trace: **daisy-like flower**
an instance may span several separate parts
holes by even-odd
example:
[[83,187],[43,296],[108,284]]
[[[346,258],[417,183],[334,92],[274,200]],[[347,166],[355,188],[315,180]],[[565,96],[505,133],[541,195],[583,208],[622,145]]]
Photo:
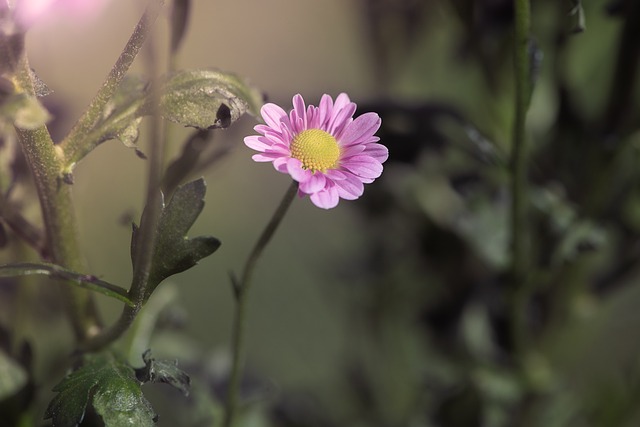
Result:
[[380,139],[374,135],[381,125],[381,118],[373,112],[363,114],[354,119],[356,104],[351,102],[347,94],[341,93],[335,101],[328,95],[323,95],[318,108],[310,104],[307,108],[300,93],[293,97],[293,108],[288,114],[280,107],[271,103],[265,104],[260,111],[265,123],[254,127],[259,134],[245,137],[244,141],[247,146],[259,152],[251,157],[258,162],[272,162],[277,171],[288,174],[299,183],[298,192],[300,196],[309,195],[312,202],[320,208],[329,209],[335,207],[340,199],[355,200],[363,194],[364,185],[372,182],[382,174],[383,164],[388,158],[387,147],[377,143]]

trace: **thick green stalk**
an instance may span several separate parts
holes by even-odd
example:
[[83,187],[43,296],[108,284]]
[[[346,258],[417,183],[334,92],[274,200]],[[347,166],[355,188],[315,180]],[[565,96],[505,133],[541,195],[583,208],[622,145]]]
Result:
[[298,183],[293,181],[271,219],[263,231],[246,262],[240,281],[233,283],[236,300],[236,307],[232,335],[232,367],[229,384],[223,426],[232,427],[238,403],[238,398],[244,362],[244,335],[246,327],[246,316],[248,293],[257,261],[271,239],[292,203],[297,193]]
[[[33,176],[41,207],[43,220],[46,232],[47,252],[55,263],[78,272],[86,271],[78,241],[74,208],[71,195],[71,187],[62,182],[63,159],[52,140],[45,125],[34,129],[16,129],[19,140]],[[73,286],[62,286],[68,305],[72,323],[78,342],[98,332],[100,324],[92,297],[86,290],[80,290]],[[18,90],[36,96],[27,59],[23,57],[16,78]]]
[[530,24],[530,5],[529,0],[514,0],[514,54],[515,98],[515,112],[511,158],[511,192],[512,196],[511,217],[511,247],[512,253],[511,276],[515,298],[512,303],[514,328],[513,335],[515,348],[520,349],[526,339],[526,331],[527,277],[529,250],[528,252],[528,202],[527,171],[528,157],[526,139],[526,116],[530,101],[531,83],[529,44]]

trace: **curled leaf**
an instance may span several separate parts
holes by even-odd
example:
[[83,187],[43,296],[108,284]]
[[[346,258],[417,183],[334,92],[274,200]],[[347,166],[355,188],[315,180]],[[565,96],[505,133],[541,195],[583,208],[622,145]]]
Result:
[[203,129],[227,127],[245,113],[258,115],[263,102],[261,93],[241,78],[233,74],[209,69],[179,71],[169,76],[161,88],[160,107],[162,115],[169,120],[187,126]]

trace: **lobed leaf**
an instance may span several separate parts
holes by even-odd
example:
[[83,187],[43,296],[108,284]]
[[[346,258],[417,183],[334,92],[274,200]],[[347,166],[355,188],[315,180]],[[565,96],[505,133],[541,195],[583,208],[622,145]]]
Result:
[[[199,179],[177,187],[170,201],[162,210],[158,225],[156,239],[145,299],[149,297],[158,284],[168,277],[186,270],[194,266],[202,259],[216,251],[220,246],[220,241],[214,237],[204,236],[193,238],[187,238],[187,233],[203,209],[206,187],[203,179]],[[134,225],[132,237],[131,253],[133,263],[135,258],[139,228]],[[141,221],[145,220],[144,213]]]
[[137,379],[133,368],[113,354],[108,353],[93,354],[84,356],[82,366],[70,374],[54,387],[53,391],[58,393],[50,402],[45,414],[45,419],[52,419],[53,427],[74,427],[82,423],[89,403],[101,417],[106,427],[145,427],[154,425],[156,416],[151,406],[141,392],[141,384]]

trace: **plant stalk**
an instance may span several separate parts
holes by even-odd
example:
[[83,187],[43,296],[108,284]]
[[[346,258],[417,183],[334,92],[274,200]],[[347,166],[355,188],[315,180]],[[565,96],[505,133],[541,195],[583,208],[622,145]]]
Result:
[[70,173],[76,163],[89,153],[94,147],[93,143],[85,138],[102,115],[107,102],[111,99],[135,59],[148,36],[149,30],[157,18],[162,7],[163,0],[152,0],[134,30],[126,45],[106,79],[86,110],[75,124],[69,133],[59,145],[64,154],[65,172]]
[[293,181],[284,196],[275,212],[256,243],[245,264],[241,278],[239,282],[233,281],[236,305],[232,335],[232,366],[227,395],[223,426],[232,427],[237,409],[240,386],[244,364],[245,341],[244,337],[246,328],[247,318],[246,312],[247,308],[248,292],[251,286],[251,280],[258,260],[277,229],[293,201],[298,189],[298,183]]
[[[77,235],[75,214],[71,193],[71,186],[62,182],[63,159],[53,142],[47,128],[43,125],[35,129],[15,129],[33,177],[39,198],[46,235],[47,251],[53,262],[74,271],[81,272],[86,271]],[[88,292],[72,286],[61,286],[61,291],[65,296],[72,325],[76,338],[80,343],[100,330],[100,322],[92,295]],[[35,97],[35,91],[27,58],[24,54],[20,62],[20,66],[15,77],[18,90]]]

